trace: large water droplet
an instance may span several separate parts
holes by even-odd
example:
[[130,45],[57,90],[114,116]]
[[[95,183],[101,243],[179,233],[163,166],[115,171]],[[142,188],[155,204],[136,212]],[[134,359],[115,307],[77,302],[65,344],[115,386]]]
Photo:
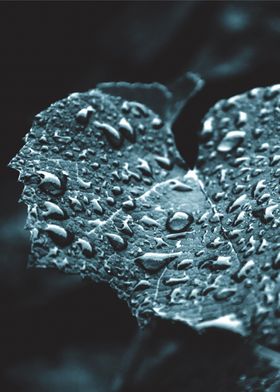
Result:
[[178,211],[174,213],[167,219],[166,225],[167,229],[171,232],[175,232],[175,233],[184,231],[193,223],[194,219],[192,215],[181,211]]

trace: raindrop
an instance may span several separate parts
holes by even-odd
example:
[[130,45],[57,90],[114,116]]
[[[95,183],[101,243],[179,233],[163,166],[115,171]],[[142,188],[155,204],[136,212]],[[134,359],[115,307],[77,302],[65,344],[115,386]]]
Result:
[[96,127],[98,129],[104,132],[105,135],[110,144],[114,147],[120,147],[122,144],[123,140],[121,135],[118,130],[117,130],[113,127],[110,125],[105,123],[101,123],[97,121],[95,121],[94,124]]
[[45,203],[44,201],[44,206],[46,209],[46,211],[42,213],[42,217],[43,216],[47,218],[60,219],[64,219],[65,217],[65,215],[62,209],[56,204],[52,202],[46,201]]
[[88,106],[88,107],[82,109],[77,113],[76,118],[77,122],[84,125],[87,124],[91,115],[94,111],[93,107],[92,106]]
[[226,153],[231,151],[239,146],[243,141],[245,136],[245,132],[244,131],[240,131],[234,130],[236,131],[231,131],[226,134],[219,144],[217,148],[218,152]]
[[69,245],[71,243],[73,239],[73,235],[67,231],[67,230],[60,226],[55,224],[47,224],[45,230],[48,234],[51,239],[58,245],[63,246]]
[[66,188],[66,184],[67,178],[65,174],[61,179],[56,175],[52,173],[45,171],[38,171],[37,174],[39,175],[41,180],[39,186],[41,190],[48,194],[55,196],[61,195],[65,192]]
[[194,222],[194,218],[191,214],[180,211],[178,211],[169,216],[166,223],[166,228],[171,232],[175,232],[175,233],[184,231]]
[[127,243],[125,239],[124,239],[119,235],[111,233],[105,233],[105,234],[114,250],[118,251],[122,251],[122,250],[126,249],[127,245]]
[[119,122],[119,130],[121,131],[125,138],[132,142],[135,142],[136,138],[136,134],[134,130],[128,121],[123,117]]
[[182,254],[182,252],[177,252],[179,253],[146,253],[141,256],[135,259],[135,262],[139,265],[146,270],[150,272],[156,272],[158,271],[168,264],[168,263],[176,258]]

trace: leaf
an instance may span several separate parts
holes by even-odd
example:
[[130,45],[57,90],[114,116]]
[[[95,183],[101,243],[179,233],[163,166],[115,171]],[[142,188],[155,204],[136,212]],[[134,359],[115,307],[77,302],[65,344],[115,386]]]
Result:
[[[187,171],[174,143],[170,126],[189,97],[201,87],[199,79],[190,73],[173,85],[167,88],[158,84],[144,85],[121,83],[100,85],[99,89],[79,94],[75,93],[38,115],[22,149],[10,165],[20,171],[20,180],[25,184],[22,199],[28,206],[27,226],[32,234],[31,266],[47,268],[54,266],[69,273],[80,273],[97,281],[107,281],[128,304],[141,325],[147,323],[154,317],[181,321],[199,330],[211,327],[225,328],[246,336],[255,329],[257,337],[269,335],[274,337],[278,322],[273,313],[276,309],[251,287],[261,288],[261,284],[250,285],[249,280],[235,280],[244,263],[221,215],[222,211],[230,216],[238,205],[232,205],[229,212],[224,209],[229,206],[220,201],[217,208],[214,203],[220,198],[217,172],[230,164],[223,158],[233,139],[236,149],[245,139],[242,129],[231,133],[220,143],[221,136],[216,132],[214,138],[203,145],[200,159],[201,171]],[[269,308],[271,314],[267,322],[255,323],[257,309]],[[202,134],[209,137],[212,121],[207,116]],[[219,103],[211,115],[220,118],[220,107]],[[234,113],[232,117],[240,127],[245,115],[236,120]],[[268,272],[269,282],[276,278]],[[208,170],[206,160],[210,158]],[[154,107],[157,112],[152,111],[149,107]],[[205,182],[204,186],[198,176]]]
[[239,319],[247,320],[255,334],[271,344],[279,344],[280,304],[280,239],[279,235],[280,219],[279,197],[280,159],[280,145],[279,141],[280,123],[280,84],[266,88],[257,88],[245,93],[217,103],[206,116],[202,133],[202,143],[200,148],[199,165],[200,176],[213,207],[219,216],[223,229],[224,237],[230,240],[239,260],[239,265],[231,276],[231,287],[237,288],[237,295],[231,301],[240,301],[240,308],[237,314]]

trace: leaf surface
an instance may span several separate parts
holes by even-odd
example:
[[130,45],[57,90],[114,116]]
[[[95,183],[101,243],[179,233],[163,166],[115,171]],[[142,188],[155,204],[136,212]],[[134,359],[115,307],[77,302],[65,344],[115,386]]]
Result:
[[[187,99],[201,87],[201,81],[193,75],[188,74],[169,88],[157,84],[143,85],[121,83],[100,85],[98,89],[83,93],[76,93],[54,104],[37,116],[25,144],[10,165],[20,171],[20,179],[24,184],[22,199],[28,206],[27,226],[32,234],[31,267],[56,267],[69,273],[79,273],[96,281],[107,281],[128,304],[140,323],[145,324],[155,317],[181,321],[199,330],[211,327],[228,329],[246,336],[252,332],[258,337],[277,344],[279,296],[279,281],[277,271],[279,260],[279,211],[278,204],[279,194],[277,142],[277,127],[279,123],[278,88],[262,89],[217,104],[205,118],[198,170],[186,171],[185,165],[176,148],[170,127]],[[256,131],[257,127],[266,131]]]

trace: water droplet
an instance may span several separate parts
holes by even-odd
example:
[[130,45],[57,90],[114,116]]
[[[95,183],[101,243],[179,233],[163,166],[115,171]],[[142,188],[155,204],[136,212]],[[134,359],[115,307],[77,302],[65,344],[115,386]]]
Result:
[[177,265],[177,269],[179,270],[183,269],[187,269],[191,267],[192,267],[193,263],[193,259],[184,259],[180,261]]
[[191,214],[180,211],[178,211],[169,216],[167,220],[166,225],[167,229],[171,232],[175,232],[175,233],[184,231],[194,222],[194,218]]
[[151,168],[149,164],[146,160],[139,158],[138,159],[139,164],[137,166],[145,176],[152,176],[152,172]]
[[265,181],[266,180],[261,180],[257,182],[253,188],[253,196],[254,198],[258,198],[262,191],[266,188]]
[[270,165],[273,166],[277,165],[280,161],[280,155],[275,154],[275,156],[274,154],[270,161]]
[[60,219],[64,219],[65,215],[63,211],[57,204],[47,201],[45,203],[44,201],[44,206],[46,209],[47,210],[43,212],[42,215],[43,216],[47,218]]
[[120,251],[124,250],[127,246],[127,241],[124,239],[119,235],[111,233],[105,233],[105,234],[114,250],[119,251]]
[[78,177],[77,176],[77,180],[80,187],[84,189],[90,189],[92,186],[92,182],[90,181],[84,181],[82,178]]
[[91,115],[94,111],[93,107],[92,106],[88,106],[88,107],[82,109],[77,113],[76,118],[76,119],[79,123],[84,125],[87,124],[89,119]]
[[257,208],[252,211],[253,216],[260,219],[262,223],[269,223],[273,221],[275,217],[274,217],[273,213],[278,207],[278,205],[271,205],[265,208]]
[[76,243],[79,245],[81,249],[83,254],[87,257],[92,257],[94,254],[95,253],[93,248],[91,244],[87,240],[79,238]]
[[114,186],[112,189],[112,193],[116,196],[120,195],[123,192],[121,187],[117,186]]
[[244,194],[242,195],[232,202],[228,207],[228,212],[232,212],[236,210],[241,207],[244,202],[247,198],[247,196],[248,195]]
[[70,244],[71,243],[73,239],[73,235],[67,231],[67,230],[62,227],[58,225],[52,224],[47,224],[45,230],[53,241],[57,244],[61,246],[65,246]]
[[140,219],[140,223],[141,222],[147,226],[150,227],[155,226],[159,226],[159,223],[157,221],[150,217],[146,215],[145,215]]
[[130,109],[130,106],[128,101],[124,101],[122,104],[121,109],[123,113],[129,113]]
[[240,145],[243,141],[245,136],[245,132],[243,131],[239,131],[235,130],[237,131],[231,131],[226,134],[219,144],[217,148],[218,152],[226,153],[231,151]]
[[136,134],[130,123],[123,117],[120,121],[119,124],[119,129],[122,133],[126,139],[127,138],[129,141],[134,142],[135,142],[136,138]]
[[146,289],[150,287],[151,287],[151,283],[149,281],[145,280],[141,280],[134,286],[133,291],[141,291]]
[[182,254],[182,252],[177,252],[179,253],[146,253],[139,257],[135,259],[135,262],[143,268],[148,271],[152,273],[152,272],[156,272],[163,268],[165,266],[171,261],[173,260]]
[[151,124],[154,129],[159,129],[163,126],[163,122],[162,121],[159,117],[154,117],[151,123]]
[[266,100],[271,100],[273,99],[279,94],[280,90],[280,84],[269,87],[265,90],[263,97]]
[[92,199],[91,202],[92,208],[93,206],[93,211],[98,214],[101,215],[105,212],[104,211],[102,207],[97,199]]
[[203,125],[203,129],[201,133],[201,138],[205,140],[206,140],[210,139],[213,133],[213,117],[210,117],[205,121]]
[[241,211],[236,217],[234,220],[233,225],[236,226],[244,222],[246,213],[244,212],[246,211]]
[[225,300],[234,295],[236,292],[237,291],[236,288],[224,288],[214,294],[214,298],[219,301]]
[[61,195],[65,192],[66,188],[66,184],[67,178],[65,174],[61,179],[56,175],[52,173],[45,171],[38,171],[37,173],[40,177],[40,182],[39,186],[41,190],[42,190],[46,193],[54,196]]
[[131,200],[128,200],[122,203],[122,206],[124,210],[128,211],[133,210],[136,206],[136,204],[134,200],[133,199],[129,199]]
[[160,166],[164,169],[169,170],[172,168],[172,164],[171,160],[167,157],[161,156],[155,156],[155,159],[156,161],[159,165]]
[[101,123],[97,121],[95,121],[94,124],[96,127],[98,129],[104,132],[105,135],[110,144],[114,147],[119,147],[122,145],[123,139],[121,135],[118,130],[117,130],[113,127],[110,125],[105,123]]
[[190,277],[188,276],[184,276],[180,277],[174,277],[168,278],[163,280],[163,283],[168,286],[170,286],[185,283],[189,281],[190,279]]
[[132,221],[132,217],[128,215],[121,223],[120,231],[125,234],[131,236],[133,236],[133,231],[129,225],[129,221],[130,222]]
[[264,130],[265,129],[257,128],[253,128],[252,133],[254,138],[256,139],[258,138],[263,134]]
[[238,127],[244,126],[245,125],[247,121],[247,117],[248,117],[246,112],[240,111],[239,111],[236,118],[235,125]]
[[193,191],[193,188],[189,185],[182,182],[178,180],[172,180],[171,185],[171,189],[176,191],[183,192],[189,192]]
[[248,275],[251,270],[255,267],[255,262],[251,259],[247,261],[233,277],[235,281],[239,283],[243,281]]
[[276,269],[280,269],[280,252],[278,252],[278,253],[274,259],[272,263],[273,268]]
[[231,256],[218,256],[213,259],[208,260],[204,261],[201,262],[200,265],[201,268],[207,268],[211,270],[223,270],[231,267]]

